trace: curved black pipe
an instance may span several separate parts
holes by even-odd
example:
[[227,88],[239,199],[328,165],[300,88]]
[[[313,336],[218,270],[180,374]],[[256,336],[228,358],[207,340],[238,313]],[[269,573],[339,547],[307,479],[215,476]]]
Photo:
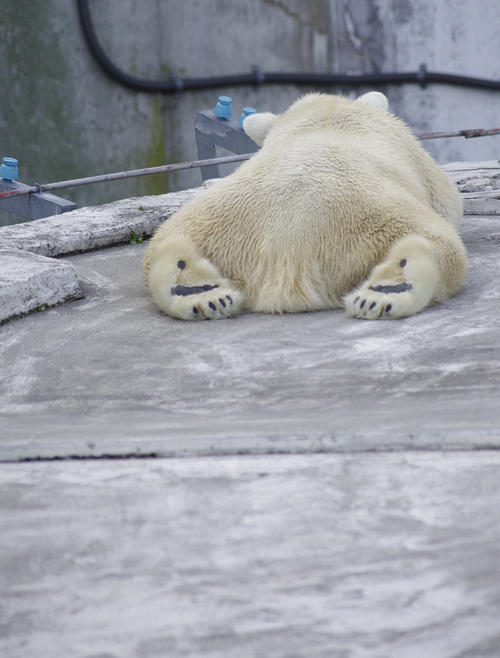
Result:
[[77,6],[83,34],[91,52],[98,63],[112,79],[133,90],[156,93],[174,93],[221,87],[247,86],[258,86],[266,84],[283,84],[325,86],[346,86],[357,87],[370,85],[374,86],[392,84],[418,84],[423,88],[432,83],[500,91],[500,81],[431,72],[423,64],[417,72],[399,73],[377,73],[354,75],[319,74],[313,73],[264,73],[257,67],[253,67],[252,74],[181,80],[172,74],[170,81],[156,80],[145,80],[131,76],[121,70],[107,57],[96,36],[87,0],[77,0]]

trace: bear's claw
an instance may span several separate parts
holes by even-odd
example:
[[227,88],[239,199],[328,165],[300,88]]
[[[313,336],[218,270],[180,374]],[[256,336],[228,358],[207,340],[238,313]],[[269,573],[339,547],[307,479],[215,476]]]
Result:
[[385,260],[373,269],[368,280],[344,299],[347,316],[368,319],[393,319],[407,317],[420,311],[437,299],[436,292],[440,276],[439,262],[434,248],[426,238],[410,235],[395,243]]
[[365,283],[363,287],[345,298],[344,302],[347,314],[351,317],[363,319],[393,319],[407,315],[406,311],[413,288],[412,284],[402,283],[395,285],[381,285],[369,286]]
[[[233,298],[219,289],[218,288],[216,296],[212,296],[206,293],[198,294],[194,295],[194,299],[186,300],[191,302],[191,319],[197,320],[208,319],[219,319],[229,317],[236,314],[240,308],[238,303],[238,308],[234,308]],[[233,296],[235,292],[231,291]]]

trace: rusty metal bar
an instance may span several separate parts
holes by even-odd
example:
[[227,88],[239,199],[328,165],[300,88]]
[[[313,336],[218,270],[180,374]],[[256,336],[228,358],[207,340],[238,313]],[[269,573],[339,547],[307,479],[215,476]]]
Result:
[[491,129],[487,130],[481,129],[472,129],[445,133],[447,132],[422,133],[415,135],[419,140],[425,140],[442,138],[457,137],[463,136],[467,139],[486,136],[491,136],[500,134],[500,128],[496,129]]
[[[238,162],[250,159],[255,153],[236,155],[181,163],[108,174],[41,185],[37,184],[19,189],[7,191],[0,193],[0,200],[28,194],[42,193],[47,191],[92,184],[161,173]],[[472,129],[453,132],[420,133],[415,135],[416,139],[423,140],[454,137],[463,137],[467,139],[486,136],[492,136],[500,134],[500,128],[487,130],[481,129]]]
[[250,153],[238,155],[167,165],[102,175],[41,185],[37,184],[16,190],[7,191],[0,194],[0,199],[9,198],[28,194],[45,192],[50,190],[54,190],[116,180],[188,169],[237,162],[247,160],[255,154]]

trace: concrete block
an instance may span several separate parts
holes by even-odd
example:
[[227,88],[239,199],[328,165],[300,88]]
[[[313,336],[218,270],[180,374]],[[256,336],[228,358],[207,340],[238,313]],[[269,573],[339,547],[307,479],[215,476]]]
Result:
[[66,261],[55,260],[14,249],[2,247],[0,251],[0,322],[16,316],[28,313],[42,306],[52,306],[70,299],[76,299],[83,297],[77,275],[73,265]]
[[493,215],[495,216],[500,215],[500,189],[495,191],[475,192],[462,194],[464,209],[464,214],[468,215],[485,216]]
[[129,242],[131,229],[139,236],[150,237],[158,227],[175,212],[201,192],[204,188],[196,188],[190,190],[162,195],[125,199],[101,206],[81,208],[69,213],[22,224],[0,228],[0,244],[29,251],[36,254],[52,257],[93,250],[114,245]]
[[443,166],[444,170],[457,185],[461,193],[464,206],[464,215],[470,215],[483,216],[500,215],[500,160],[480,162],[455,162]]
[[70,256],[86,298],[3,326],[0,341],[0,460],[50,458],[157,455],[170,458],[202,455],[423,450],[443,451],[500,449],[500,408],[498,401],[500,362],[498,223],[497,217],[465,218],[461,232],[470,258],[467,283],[456,297],[399,322],[363,322],[350,319],[340,309],[315,313],[274,315],[247,313],[227,321],[190,323],[170,318],[157,309],[146,290],[140,271],[146,243]]

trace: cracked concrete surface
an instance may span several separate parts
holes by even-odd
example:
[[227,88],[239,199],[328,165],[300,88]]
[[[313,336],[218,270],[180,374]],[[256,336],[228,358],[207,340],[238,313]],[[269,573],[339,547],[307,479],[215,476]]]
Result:
[[127,658],[162,657],[258,658],[497,658],[500,641],[499,546],[500,454],[491,452],[271,456],[21,464],[0,464],[0,524],[1,654],[10,658]]

